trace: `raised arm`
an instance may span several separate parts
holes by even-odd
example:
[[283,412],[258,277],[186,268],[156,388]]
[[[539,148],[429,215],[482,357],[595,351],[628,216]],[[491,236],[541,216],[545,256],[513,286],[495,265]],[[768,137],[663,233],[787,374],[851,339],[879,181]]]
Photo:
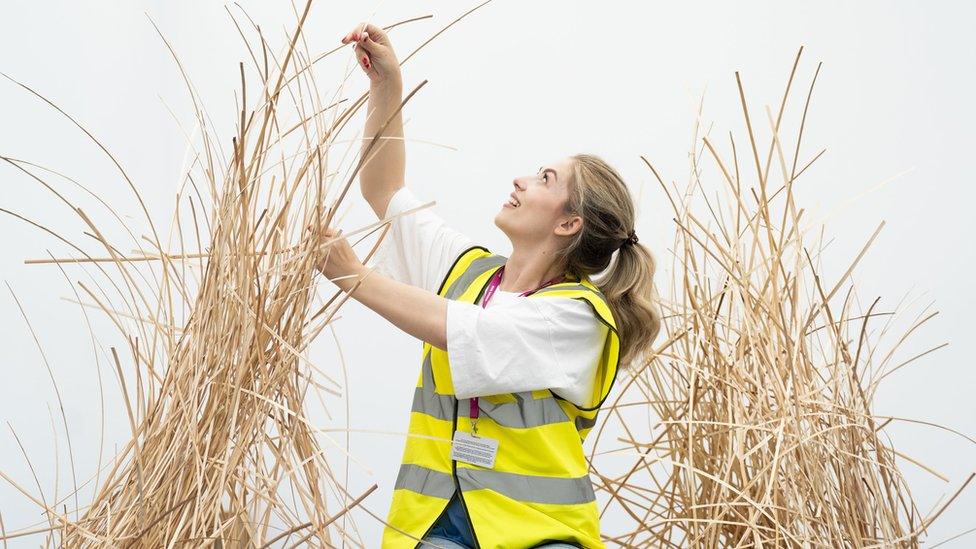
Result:
[[[402,78],[398,62],[387,33],[376,25],[361,23],[341,40],[344,44],[353,43],[359,66],[370,78],[370,93],[361,154],[365,154],[372,138],[380,132],[392,113],[396,112],[402,101]],[[379,219],[385,216],[390,199],[397,190],[404,186],[405,172],[405,151],[401,113],[397,112],[390,121],[380,140],[370,152],[359,174],[361,192]]]

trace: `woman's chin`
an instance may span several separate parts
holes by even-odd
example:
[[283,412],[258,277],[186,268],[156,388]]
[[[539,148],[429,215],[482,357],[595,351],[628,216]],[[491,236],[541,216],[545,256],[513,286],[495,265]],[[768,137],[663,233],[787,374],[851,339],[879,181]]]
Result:
[[508,223],[506,223],[506,212],[504,206],[496,215],[494,218],[494,224],[500,229],[508,235]]

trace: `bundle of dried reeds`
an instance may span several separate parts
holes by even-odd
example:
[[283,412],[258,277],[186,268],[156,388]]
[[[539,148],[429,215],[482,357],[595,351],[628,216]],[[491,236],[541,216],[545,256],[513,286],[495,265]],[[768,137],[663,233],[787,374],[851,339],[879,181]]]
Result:
[[[934,315],[926,312],[883,354],[867,327],[895,315],[877,311],[878,298],[864,311],[856,310],[857,294],[849,276],[881,229],[880,225],[842,277],[827,282],[821,275],[823,243],[809,234],[819,225],[804,218],[793,188],[823,151],[805,162],[801,155],[801,137],[817,72],[813,77],[792,151],[787,149],[781,124],[800,58],[798,54],[777,114],[767,108],[764,132],[749,109],[738,72],[737,81],[746,131],[744,147],[731,136],[724,145],[696,132],[690,180],[684,190],[666,184],[645,159],[673,207],[676,227],[670,296],[665,301],[664,340],[655,356],[634,367],[597,430],[593,458],[595,485],[608,496],[604,513],[628,524],[606,538],[626,547],[872,547],[918,546],[920,534],[941,511],[922,517],[896,464],[896,456],[913,462],[882,439],[885,420],[874,416],[871,403],[880,379],[910,361],[892,364],[895,349],[917,326]],[[603,434],[623,432],[615,442]]]
[[[284,52],[272,53],[256,25],[247,39],[238,16],[231,14],[252,55],[250,66],[240,65],[239,120],[227,160],[191,83],[185,75],[202,141],[180,190],[170,238],[160,236],[143,204],[151,235],[134,239],[135,255],[124,255],[85,212],[72,204],[25,161],[3,159],[42,183],[78,215],[104,251],[94,254],[56,234],[79,254],[73,258],[38,260],[32,263],[72,263],[95,268],[94,284],[80,283],[79,303],[100,309],[116,324],[128,346],[110,351],[122,388],[133,438],[93,479],[97,488],[91,503],[72,510],[21,491],[45,510],[48,526],[12,533],[10,537],[44,531],[51,532],[48,543],[70,546],[126,546],[167,547],[180,544],[244,547],[315,542],[325,546],[336,536],[349,536],[335,520],[369,494],[350,494],[332,472],[303,404],[310,393],[339,393],[340,385],[306,359],[306,346],[331,320],[348,295],[339,292],[320,306],[313,305],[316,264],[329,252],[323,229],[337,222],[337,211],[362,165],[382,142],[383,131],[365,141],[361,157],[341,174],[328,166],[341,163],[332,150],[349,119],[365,105],[366,93],[350,104],[342,99],[323,106],[313,76],[313,65],[339,48],[314,58],[302,49],[302,29],[312,3],[308,0]],[[138,187],[115,161],[140,204]],[[381,222],[351,233],[370,233],[385,226]]]

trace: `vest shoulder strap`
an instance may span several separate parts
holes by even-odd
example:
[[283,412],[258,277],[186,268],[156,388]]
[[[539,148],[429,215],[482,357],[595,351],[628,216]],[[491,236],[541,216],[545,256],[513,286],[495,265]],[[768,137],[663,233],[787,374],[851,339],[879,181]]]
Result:
[[546,287],[530,295],[530,297],[565,297],[587,301],[593,309],[598,319],[606,325],[612,332],[617,333],[617,326],[611,309],[605,295],[586,276],[580,280],[563,282]]
[[507,261],[507,257],[494,254],[482,246],[472,246],[460,254],[446,274],[438,290],[438,294],[449,299],[457,299],[475,279],[487,271],[502,265]]

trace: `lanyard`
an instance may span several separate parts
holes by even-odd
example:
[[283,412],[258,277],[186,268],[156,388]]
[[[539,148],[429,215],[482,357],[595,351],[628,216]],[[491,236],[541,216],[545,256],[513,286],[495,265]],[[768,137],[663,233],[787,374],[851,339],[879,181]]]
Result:
[[[483,308],[485,308],[500,284],[505,265],[502,265],[494,274],[490,280],[483,296],[481,304]],[[527,296],[553,284],[563,281],[566,277],[562,276],[557,276],[535,289],[524,292],[518,295],[521,297]]]
[[[488,303],[491,299],[500,283],[505,266],[503,264],[492,276],[485,291],[481,304],[483,308],[486,308]],[[470,405],[469,412],[469,417],[472,421],[472,432],[477,433],[477,423],[480,413],[480,409],[478,403],[478,397],[474,397],[469,400]],[[566,278],[563,276],[557,276],[535,289],[521,293],[518,297],[523,297],[527,296],[553,284],[561,282]]]

